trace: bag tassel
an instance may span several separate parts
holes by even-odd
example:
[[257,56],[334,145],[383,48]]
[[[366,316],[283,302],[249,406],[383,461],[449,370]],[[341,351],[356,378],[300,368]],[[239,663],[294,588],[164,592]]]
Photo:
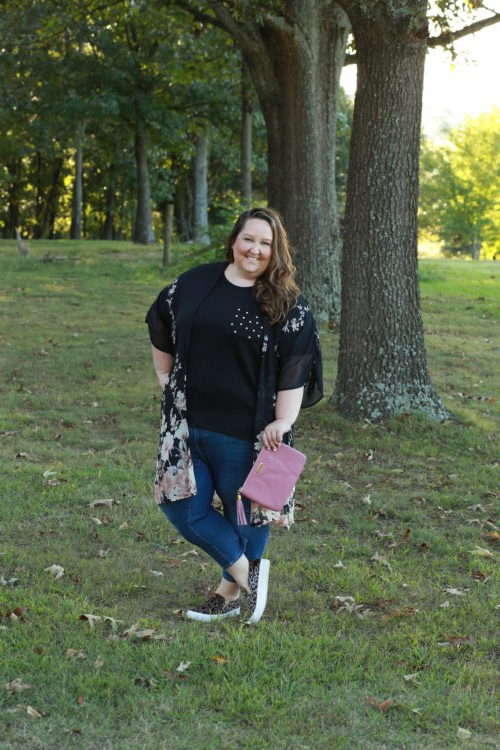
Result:
[[248,525],[246,517],[245,511],[240,492],[238,490],[237,497],[236,507],[237,511],[237,519],[238,525]]

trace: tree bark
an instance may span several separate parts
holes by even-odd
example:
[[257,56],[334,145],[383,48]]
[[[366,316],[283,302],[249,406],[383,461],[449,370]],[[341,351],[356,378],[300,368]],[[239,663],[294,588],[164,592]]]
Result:
[[189,180],[187,174],[181,174],[176,182],[174,200],[174,210],[178,228],[179,235],[183,241],[188,241],[192,239],[191,210],[192,198],[190,192]]
[[[417,211],[420,127],[424,64],[426,51],[425,38],[411,31],[415,26],[404,27],[400,17],[390,24],[390,10],[361,20],[352,15],[358,62],[358,85],[355,99],[345,217],[345,231],[342,267],[342,312],[338,372],[334,399],[343,415],[352,418],[379,419],[406,412],[423,412],[433,418],[444,419],[449,415],[431,384],[427,368],[420,308],[417,261]],[[349,3],[358,7],[363,3]]]
[[83,196],[83,141],[85,128],[84,124],[80,124],[78,128],[77,137],[77,141],[75,153],[75,172],[73,188],[72,205],[72,217],[70,231],[70,238],[76,240],[80,240],[82,232],[82,218]]
[[164,221],[163,244],[163,250],[162,265],[165,267],[169,265],[171,261],[171,245],[174,220],[174,204],[167,200],[164,204]]
[[142,244],[149,244],[154,242],[154,238],[152,224],[152,216],[150,186],[150,180],[148,162],[148,146],[146,130],[143,126],[138,126],[135,133],[135,140],[134,147],[136,163],[137,185],[137,196],[136,211],[134,227],[134,242]]
[[4,235],[7,238],[16,238],[16,229],[19,225],[20,215],[21,189],[22,159],[15,159],[7,164],[7,170],[9,175],[8,198],[7,220]]
[[116,198],[116,169],[114,164],[110,164],[108,171],[108,183],[106,191],[106,196],[105,219],[103,230],[103,240],[114,240],[115,228],[114,226],[115,222]]
[[251,206],[252,200],[252,132],[253,109],[252,100],[251,83],[246,63],[242,59],[241,70],[241,129],[240,152],[241,186],[241,196],[243,204],[247,207]]
[[268,146],[268,202],[282,214],[291,241],[299,282],[318,319],[323,321],[340,315],[339,233],[335,181],[335,145],[336,109],[340,78],[349,26],[345,13],[331,0],[289,0],[283,7],[282,15],[263,14],[259,24],[250,19],[244,22],[236,20],[222,3],[211,2],[218,23],[226,29],[240,46],[254,83],[266,123]]
[[36,158],[36,197],[35,210],[36,222],[33,235],[35,239],[44,238],[52,239],[54,234],[54,227],[62,185],[63,156],[52,157],[50,164],[42,158],[41,154],[37,151]]
[[194,161],[194,241],[204,245],[209,244],[210,240],[208,230],[208,161],[209,139],[206,129],[199,129],[195,136],[195,143],[196,149]]

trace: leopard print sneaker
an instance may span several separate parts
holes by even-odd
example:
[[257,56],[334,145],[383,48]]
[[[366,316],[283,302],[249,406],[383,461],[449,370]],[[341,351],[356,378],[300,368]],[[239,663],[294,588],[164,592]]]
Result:
[[268,589],[270,561],[266,559],[256,559],[249,562],[249,586],[251,593],[249,594],[242,588],[246,608],[251,612],[247,622],[252,624],[258,622],[261,618],[266,606]]
[[215,594],[198,606],[186,611],[186,616],[188,619],[207,622],[229,618],[240,614],[240,607],[237,600],[226,602],[223,596],[219,594]]

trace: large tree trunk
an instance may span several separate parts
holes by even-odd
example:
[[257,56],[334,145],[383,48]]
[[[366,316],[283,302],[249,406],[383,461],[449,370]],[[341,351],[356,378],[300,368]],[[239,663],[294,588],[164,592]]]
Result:
[[72,217],[70,231],[70,238],[76,240],[80,240],[82,232],[82,218],[83,196],[83,142],[85,126],[80,124],[77,134],[77,141],[75,155],[75,172],[73,188],[72,205]]
[[136,163],[137,183],[137,195],[136,212],[134,230],[134,242],[142,244],[149,244],[154,242],[154,238],[152,224],[152,216],[150,186],[150,180],[148,162],[148,147],[146,131],[144,127],[138,126],[135,133],[135,140],[134,147]]
[[281,15],[263,13],[261,22],[247,21],[238,23],[220,3],[210,3],[219,21],[240,45],[254,83],[266,122],[268,143],[268,203],[281,212],[291,240],[299,282],[318,319],[338,318],[340,313],[339,235],[335,180],[335,145],[336,111],[340,75],[349,26],[345,13],[331,0],[288,0]]
[[206,129],[200,129],[195,136],[195,144],[196,148],[194,162],[194,241],[204,245],[209,244],[210,240],[208,230],[208,159],[209,141],[208,134]]
[[407,412],[424,412],[433,418],[444,419],[448,413],[434,390],[428,375],[420,309],[417,264],[417,211],[420,127],[424,64],[426,51],[425,41],[412,33],[411,28],[401,28],[401,16],[389,25],[390,10],[379,18],[370,17],[362,22],[353,21],[358,61],[358,85],[355,99],[345,217],[345,230],[342,266],[342,309],[340,347],[335,399],[342,414],[348,417],[376,419]]
[[251,83],[246,63],[242,59],[241,70],[241,128],[240,151],[241,187],[241,195],[244,206],[250,206],[252,201],[252,127],[253,113]]

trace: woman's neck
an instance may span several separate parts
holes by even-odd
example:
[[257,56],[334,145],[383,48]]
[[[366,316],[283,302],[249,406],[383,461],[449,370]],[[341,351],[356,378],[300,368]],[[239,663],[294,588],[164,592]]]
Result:
[[236,266],[233,262],[229,263],[224,272],[225,277],[228,281],[236,286],[243,287],[252,287],[255,283],[255,279],[245,277],[240,275]]

